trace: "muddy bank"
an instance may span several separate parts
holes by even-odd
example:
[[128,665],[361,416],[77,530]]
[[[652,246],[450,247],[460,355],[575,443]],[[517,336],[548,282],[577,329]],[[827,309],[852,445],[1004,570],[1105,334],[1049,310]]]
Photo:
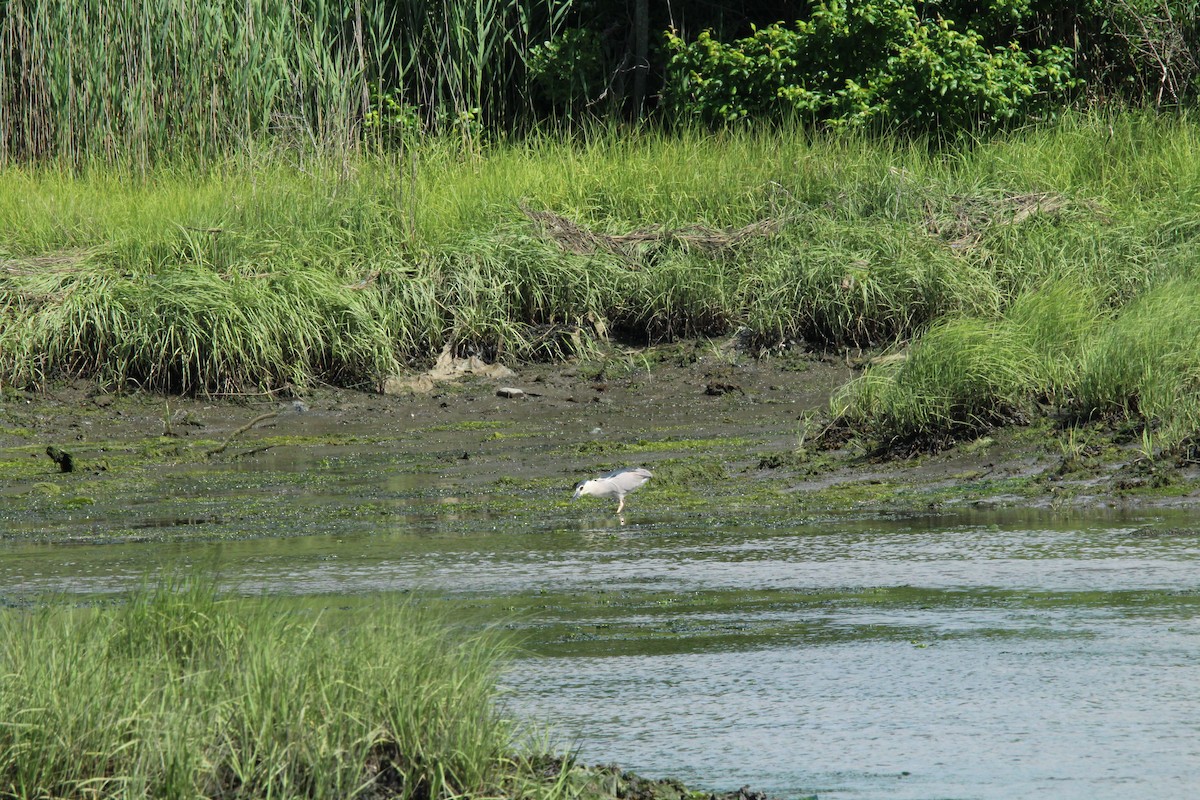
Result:
[[115,500],[166,469],[229,462],[271,470],[279,459],[386,451],[409,471],[432,470],[469,492],[510,497],[509,510],[519,512],[521,497],[557,497],[581,477],[612,467],[641,464],[657,473],[652,487],[638,496],[642,510],[691,508],[735,502],[813,511],[932,512],[965,507],[1110,507],[1190,505],[1200,499],[1200,478],[1195,465],[1155,461],[1119,432],[1100,425],[1068,432],[1048,418],[1001,430],[938,453],[903,459],[882,459],[854,438],[831,450],[815,444],[831,394],[856,374],[861,355],[786,350],[766,357],[751,356],[732,339],[637,349],[612,348],[599,357],[567,365],[525,364],[502,376],[465,374],[397,394],[318,387],[288,394],[188,398],[103,391],[85,382],[59,382],[40,393],[5,391],[0,406],[0,494],[11,514],[48,496],[85,505],[105,495]]
[[538,767],[541,777],[548,782],[561,781],[570,786],[569,795],[584,800],[772,800],[768,794],[743,787],[735,791],[713,792],[693,789],[674,779],[651,779],[623,769],[617,765],[604,765],[584,766],[577,763],[572,758],[544,757]]

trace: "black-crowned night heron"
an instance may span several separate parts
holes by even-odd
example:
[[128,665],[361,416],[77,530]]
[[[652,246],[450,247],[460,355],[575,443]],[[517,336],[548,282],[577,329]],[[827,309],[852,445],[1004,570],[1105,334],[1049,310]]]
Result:
[[648,470],[640,467],[620,469],[597,478],[583,481],[576,486],[573,500],[583,495],[588,495],[603,498],[616,498],[618,501],[617,514],[622,512],[626,495],[643,486],[653,474]]

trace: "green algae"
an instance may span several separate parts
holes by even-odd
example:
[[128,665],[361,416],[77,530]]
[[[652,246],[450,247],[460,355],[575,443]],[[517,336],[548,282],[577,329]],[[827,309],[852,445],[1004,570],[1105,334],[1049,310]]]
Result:
[[[696,428],[672,421],[657,427],[643,426],[627,439],[564,438],[560,422],[518,417],[313,433],[299,428],[285,417],[230,439],[227,432],[251,416],[241,405],[210,411],[206,427],[183,436],[152,436],[107,440],[97,437],[66,445],[81,468],[64,476],[44,454],[45,436],[0,448],[0,495],[5,499],[0,537],[49,541],[85,536],[98,541],[237,539],[362,530],[414,520],[489,518],[523,526],[554,518],[588,519],[612,514],[607,503],[570,503],[571,487],[581,478],[635,461],[651,469],[655,477],[627,503],[633,513],[655,515],[878,513],[1032,504],[1061,508],[1088,504],[1186,503],[1199,484],[1194,470],[1142,456],[1119,437],[1126,434],[1099,424],[1063,429],[1044,419],[1025,427],[1002,429],[943,454],[884,461],[856,449],[822,450],[803,440],[800,445],[770,450],[771,433],[758,426],[742,434],[688,436]],[[147,401],[127,395],[101,410],[85,403],[77,419],[97,421],[116,406],[130,416]],[[211,452],[228,441],[225,452]]]
[[490,431],[512,426],[510,422],[487,420],[464,420],[459,422],[434,425],[425,430],[436,432],[463,431]]
[[669,436],[659,440],[639,439],[631,442],[615,441],[589,441],[569,446],[563,450],[564,454],[575,455],[632,455],[675,452],[682,451],[710,451],[715,449],[748,448],[752,443],[750,439],[743,437],[681,438]]

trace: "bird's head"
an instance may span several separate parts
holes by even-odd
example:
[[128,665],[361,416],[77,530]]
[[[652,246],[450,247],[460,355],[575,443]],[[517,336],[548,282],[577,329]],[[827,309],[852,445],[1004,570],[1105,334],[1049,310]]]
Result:
[[585,480],[576,485],[572,499],[575,500],[581,496],[591,494],[591,488],[595,481],[593,480]]

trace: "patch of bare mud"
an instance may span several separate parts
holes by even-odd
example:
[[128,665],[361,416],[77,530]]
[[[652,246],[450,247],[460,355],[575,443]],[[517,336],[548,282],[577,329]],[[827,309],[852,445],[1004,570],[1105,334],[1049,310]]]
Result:
[[[1200,502],[1196,470],[1164,470],[1150,477],[1130,474],[1135,453],[1072,472],[1047,423],[1042,430],[1006,429],[937,454],[897,460],[876,460],[852,441],[834,452],[815,449],[805,420],[826,411],[832,393],[858,373],[848,357],[793,348],[761,358],[741,351],[735,338],[719,341],[691,341],[650,348],[613,348],[599,356],[573,363],[509,365],[514,372],[467,371],[413,391],[390,394],[318,386],[289,396],[272,394],[193,398],[105,392],[85,381],[60,382],[39,393],[6,391],[0,401],[0,450],[42,459],[47,473],[56,468],[42,453],[48,445],[74,453],[84,464],[102,457],[103,448],[117,444],[206,442],[229,445],[221,457],[255,457],[260,442],[287,438],[295,448],[339,443],[351,449],[383,441],[413,453],[440,452],[469,463],[472,482],[494,481],[498,468],[515,480],[564,475],[629,461],[629,445],[641,442],[642,461],[688,463],[702,442],[727,442],[704,452],[722,462],[719,471],[814,507],[934,510],[965,506],[1049,506],[1124,507],[1135,505],[1185,506]],[[516,396],[500,396],[501,389],[520,389]]]

